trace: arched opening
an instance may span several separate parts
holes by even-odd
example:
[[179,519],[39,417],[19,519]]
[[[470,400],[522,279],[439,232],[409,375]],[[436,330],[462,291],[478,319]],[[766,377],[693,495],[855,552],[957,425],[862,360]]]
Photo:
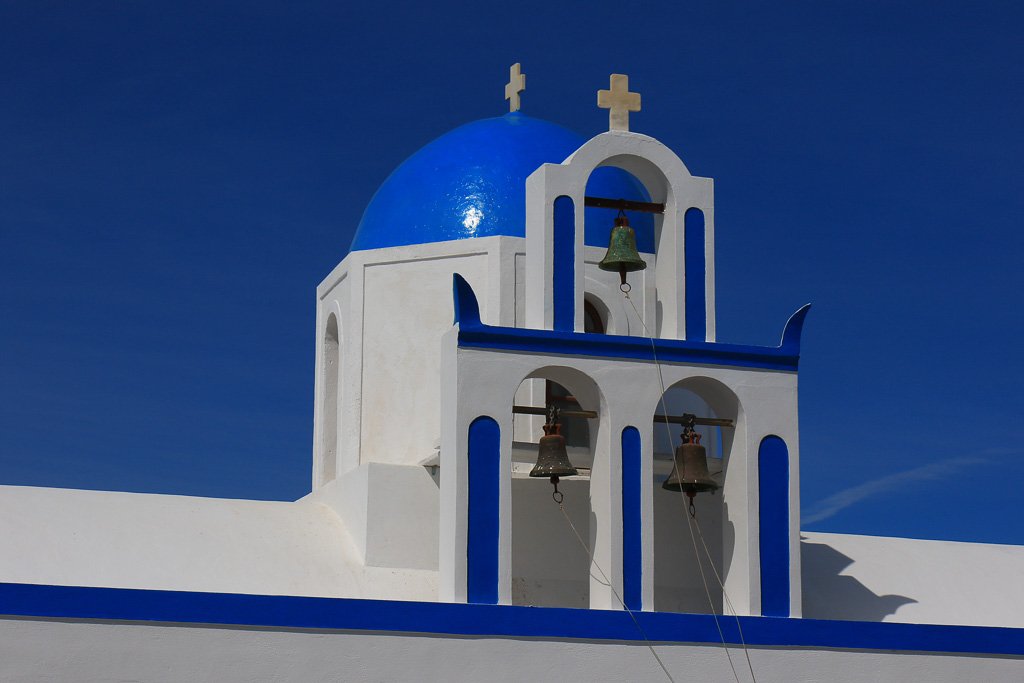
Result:
[[[653,502],[654,506],[654,607],[656,611],[691,613],[723,613],[723,592],[716,575],[725,581],[725,570],[723,556],[723,497],[721,489],[713,493],[699,493],[694,500],[696,520],[689,518],[689,501],[684,492],[665,490],[662,485],[672,471],[674,450],[682,441],[682,424],[653,422],[654,466]],[[690,414],[703,419],[723,419],[735,421],[738,407],[734,395],[720,383],[706,378],[688,378],[669,387],[657,405],[656,414],[674,417]],[[720,487],[724,485],[729,452],[734,441],[731,427],[700,425],[699,421],[696,430],[706,451],[710,476]]]
[[[642,182],[634,175],[628,171],[615,166],[596,167],[586,181],[585,196],[616,200],[622,199],[635,202],[651,203],[651,195]],[[607,248],[617,210],[590,206],[584,210],[585,232],[584,239],[586,245]],[[632,211],[626,211],[625,215],[636,236],[638,252],[654,254],[655,250],[655,218],[651,213]]]
[[322,418],[321,463],[321,484],[325,484],[335,478],[337,473],[338,415],[340,368],[340,341],[338,323],[335,313],[331,313],[328,318],[324,336],[322,378],[323,391],[321,412]]
[[[544,416],[516,413],[513,420],[511,534],[512,604],[585,608],[589,607],[591,571],[588,548],[592,548],[596,530],[590,499],[590,475],[593,465],[600,419],[579,417],[559,419],[565,433],[567,425],[572,428],[571,438],[566,438],[566,451],[572,465],[578,469],[579,476],[560,478],[559,490],[564,496],[563,505],[576,530],[589,547],[583,547],[552,497],[553,487],[548,479],[528,476],[537,462],[539,442],[545,420]],[[576,411],[598,411],[600,402],[596,383],[577,371],[562,367],[547,367],[534,372],[521,383],[516,393],[515,406],[543,412],[550,405]],[[566,394],[548,393],[548,386]]]
[[[598,265],[609,253],[611,235],[620,213],[624,214],[633,233],[636,253],[632,253],[620,239],[616,240],[615,257],[633,261],[638,258],[648,265],[642,272],[634,272],[636,263],[628,268],[627,280],[631,287],[638,287],[633,304],[638,305],[641,317],[646,317],[644,291],[656,281],[655,272],[656,233],[664,219],[665,198],[661,197],[652,202],[652,194],[638,177],[609,160],[609,165],[595,167],[588,178],[585,190],[584,241],[587,246],[585,295],[583,301],[583,315],[584,331],[591,331],[587,326],[599,317],[603,334],[627,335],[635,321],[620,291],[619,272],[602,270]],[[650,317],[653,324],[654,315],[652,310]]]

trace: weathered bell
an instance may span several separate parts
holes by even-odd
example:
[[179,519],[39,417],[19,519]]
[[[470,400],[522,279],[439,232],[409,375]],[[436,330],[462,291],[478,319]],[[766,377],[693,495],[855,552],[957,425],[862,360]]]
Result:
[[692,496],[696,493],[716,491],[720,487],[710,476],[707,464],[706,449],[699,443],[700,435],[692,431],[689,435],[683,434],[684,442],[676,448],[675,453],[673,470],[663,484],[664,489],[674,491],[682,491]]
[[540,438],[537,463],[530,473],[529,477],[550,477],[573,476],[578,474],[576,468],[572,466],[568,458],[564,438],[559,432],[561,424],[547,424],[543,426],[545,435]]
[[598,265],[602,270],[620,273],[624,283],[626,273],[645,269],[648,265],[640,256],[637,250],[635,232],[629,225],[628,221],[623,214],[615,218],[615,225],[611,231],[608,251],[603,259]]

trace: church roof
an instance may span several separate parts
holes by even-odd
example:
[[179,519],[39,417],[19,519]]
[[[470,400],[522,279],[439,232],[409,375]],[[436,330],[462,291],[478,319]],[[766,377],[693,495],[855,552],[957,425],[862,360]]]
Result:
[[[381,185],[363,214],[351,246],[352,251],[498,235],[525,237],[525,179],[543,163],[560,163],[586,142],[584,138],[562,126],[516,113],[470,122],[432,141],[403,162]],[[604,167],[596,169],[588,181],[587,195],[649,202],[647,192],[635,178],[618,168]],[[606,209],[586,209],[585,244],[606,248],[612,220]],[[636,233],[639,251],[654,252],[653,218],[646,214],[627,214]]]
[[304,500],[288,502],[224,499],[169,495],[0,485],[0,583],[14,583],[209,592],[432,601],[437,599],[437,571],[365,567],[344,523],[329,507]]

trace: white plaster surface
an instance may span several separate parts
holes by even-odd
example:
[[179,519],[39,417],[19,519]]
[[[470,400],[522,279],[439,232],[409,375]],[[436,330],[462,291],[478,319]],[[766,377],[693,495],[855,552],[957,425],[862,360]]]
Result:
[[438,403],[440,388],[440,338],[453,322],[452,274],[457,271],[469,280],[481,294],[482,306],[486,309],[486,253],[368,265],[364,270],[362,390],[360,445],[360,462],[383,462],[397,464],[416,464],[428,455],[440,434]]
[[343,524],[329,507],[310,502],[273,502],[28,487],[1,486],[0,495],[0,582],[280,595],[380,598],[403,600],[436,600],[436,572],[364,568]]
[[[446,338],[445,383],[441,398],[442,426],[441,457],[440,594],[444,600],[464,601],[467,513],[467,434],[470,423],[480,415],[490,415],[500,424],[502,445],[499,559],[500,572],[499,599],[503,604],[511,601],[511,463],[512,401],[524,377],[548,377],[569,388],[585,409],[596,409],[600,416],[592,422],[593,467],[590,484],[592,551],[618,591],[622,586],[620,433],[627,424],[641,430],[643,538],[643,605],[654,606],[654,527],[653,415],[660,411],[661,385],[684,388],[698,395],[718,417],[735,420],[735,427],[723,431],[724,487],[714,500],[721,501],[720,543],[714,553],[722,558],[723,578],[733,606],[741,614],[760,614],[760,586],[758,538],[756,455],[761,439],[772,433],[785,440],[790,454],[791,583],[800,586],[800,561],[798,539],[799,502],[796,475],[799,464],[796,375],[788,372],[662,362],[660,369],[646,361],[549,355],[491,349],[457,348],[454,330]],[[619,608],[608,587],[591,582],[590,607]],[[800,590],[791,593],[791,616],[801,615]]]
[[803,615],[808,618],[1024,628],[1024,547],[944,541],[803,532],[801,544],[803,579]]
[[438,532],[439,498],[438,486],[426,468],[419,466],[403,466],[367,463],[315,491],[302,500],[327,505],[342,519],[364,564],[368,566],[436,570],[438,565]]
[[[314,631],[255,629],[0,619],[0,680],[12,683],[62,681],[146,681],[150,682],[209,681],[313,682],[328,681],[440,681],[451,682],[512,681],[554,681],[600,683],[668,680],[643,642],[601,642]],[[787,648],[749,648],[750,662],[759,683],[844,683],[922,681],[1024,681],[1024,659],[1009,658]],[[735,681],[722,646],[654,643],[657,652],[676,681],[723,683]],[[729,648],[740,682],[752,681],[741,649]]]

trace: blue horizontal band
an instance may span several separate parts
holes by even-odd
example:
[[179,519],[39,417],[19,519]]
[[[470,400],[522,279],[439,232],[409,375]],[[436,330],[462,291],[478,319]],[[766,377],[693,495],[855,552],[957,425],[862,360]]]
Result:
[[788,320],[780,347],[764,347],[695,341],[656,339],[637,337],[488,326],[481,323],[477,299],[469,284],[458,274],[454,274],[454,287],[455,322],[460,325],[458,341],[460,347],[495,349],[528,353],[617,358],[650,361],[656,359],[661,362],[715,365],[789,371],[796,371],[798,367],[802,326],[810,305],[799,310]]
[[[443,635],[590,640],[637,641],[644,639],[628,613],[622,611],[280,596],[270,596],[0,583],[0,615],[14,617],[241,626],[276,628],[438,634]],[[1024,656],[1024,629],[752,617],[741,617],[742,636],[748,646],[820,648]],[[716,645],[722,641],[712,615],[640,612],[634,614],[649,641]],[[718,616],[718,624],[727,643],[741,642],[735,618]]]
[[479,328],[460,329],[458,339],[460,347],[496,349],[528,353],[616,358],[646,361],[653,361],[656,353],[658,362],[716,365],[788,371],[797,371],[799,357],[780,353],[776,349],[735,345],[656,339],[653,349],[650,338],[577,333],[563,333],[540,330],[483,326]]

